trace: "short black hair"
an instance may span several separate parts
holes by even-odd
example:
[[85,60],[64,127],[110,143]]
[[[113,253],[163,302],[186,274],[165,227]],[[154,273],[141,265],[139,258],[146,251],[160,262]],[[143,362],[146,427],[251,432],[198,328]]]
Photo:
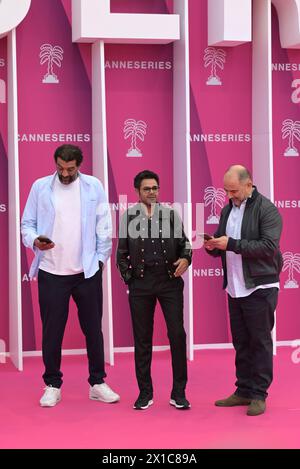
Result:
[[143,171],[137,174],[134,179],[134,188],[136,189],[140,189],[141,183],[143,179],[154,179],[156,180],[158,185],[159,185],[159,176],[155,173],[149,170],[143,170]]
[[59,156],[63,161],[68,162],[75,160],[76,160],[76,166],[79,167],[82,162],[83,158],[82,149],[77,146],[69,144],[66,144],[59,147],[55,150],[54,157],[56,164]]

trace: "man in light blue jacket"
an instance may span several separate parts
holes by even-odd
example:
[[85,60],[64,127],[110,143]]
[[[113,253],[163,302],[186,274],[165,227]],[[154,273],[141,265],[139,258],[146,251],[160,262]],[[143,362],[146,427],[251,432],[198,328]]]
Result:
[[40,308],[43,330],[42,348],[45,370],[43,377],[46,387],[39,404],[44,407],[54,407],[61,399],[62,373],[60,369],[62,343],[68,314],[70,296],[77,304],[80,326],[85,336],[89,368],[90,399],[109,403],[119,401],[120,397],[104,381],[105,376],[103,337],[101,328],[102,310],[102,268],[111,254],[112,242],[112,231],[109,205],[101,182],[94,177],[80,173],[79,168],[83,158],[81,149],[73,145],[62,145],[56,149],[54,156],[56,167],[55,174],[41,178],[34,182],[29,195],[22,218],[21,229],[24,246],[32,249],[35,254],[29,273],[31,279],[37,275]]

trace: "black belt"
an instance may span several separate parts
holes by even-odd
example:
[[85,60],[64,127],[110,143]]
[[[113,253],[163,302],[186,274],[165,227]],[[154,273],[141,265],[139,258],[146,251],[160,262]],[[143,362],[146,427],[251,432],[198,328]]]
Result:
[[166,269],[166,268],[165,264],[161,263],[156,263],[158,264],[150,264],[152,265],[146,264],[144,265],[144,269],[147,270],[151,270]]

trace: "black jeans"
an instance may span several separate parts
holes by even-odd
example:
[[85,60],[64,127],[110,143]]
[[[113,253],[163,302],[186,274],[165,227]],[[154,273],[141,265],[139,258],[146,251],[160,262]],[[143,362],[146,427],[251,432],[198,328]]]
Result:
[[146,268],[144,278],[131,280],[129,287],[129,300],[133,327],[135,351],[135,365],[136,375],[140,392],[150,395],[153,395],[153,389],[151,375],[152,348],[153,334],[154,313],[157,299],[162,308],[167,327],[172,359],[173,385],[171,394],[172,398],[185,395],[185,390],[187,378],[186,335],[183,323],[183,289],[184,283],[181,277],[170,279],[164,266],[159,267]]
[[235,363],[237,380],[235,384],[237,387],[236,394],[240,396],[255,399],[265,399],[268,395],[267,391],[273,379],[273,343],[271,334],[274,324],[274,312],[276,308],[278,297],[278,288],[257,289],[248,297],[232,298],[228,295],[231,328],[233,343],[236,353]]
[[89,381],[91,385],[103,383],[103,379],[106,375],[104,368],[104,358],[103,337],[101,328],[102,312],[102,270],[97,271],[93,277],[85,279],[83,273],[63,276],[51,274],[40,269],[38,273],[38,284],[40,311],[43,329],[42,347],[43,359],[45,370],[43,377],[45,384],[60,388],[62,384],[61,359],[61,352],[64,333],[68,316],[70,296],[74,299],[78,309],[78,315],[81,329],[85,336],[89,368]]

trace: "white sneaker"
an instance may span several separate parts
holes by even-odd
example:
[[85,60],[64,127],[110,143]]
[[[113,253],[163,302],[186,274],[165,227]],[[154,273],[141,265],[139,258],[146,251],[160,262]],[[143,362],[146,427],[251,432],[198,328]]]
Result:
[[46,386],[44,389],[45,391],[41,399],[40,400],[40,405],[43,407],[52,407],[56,405],[61,399],[61,389],[50,386]]
[[93,400],[98,400],[103,402],[110,403],[116,402],[120,400],[120,396],[111,389],[106,383],[101,383],[103,384],[96,384],[90,387],[89,394],[89,398]]

